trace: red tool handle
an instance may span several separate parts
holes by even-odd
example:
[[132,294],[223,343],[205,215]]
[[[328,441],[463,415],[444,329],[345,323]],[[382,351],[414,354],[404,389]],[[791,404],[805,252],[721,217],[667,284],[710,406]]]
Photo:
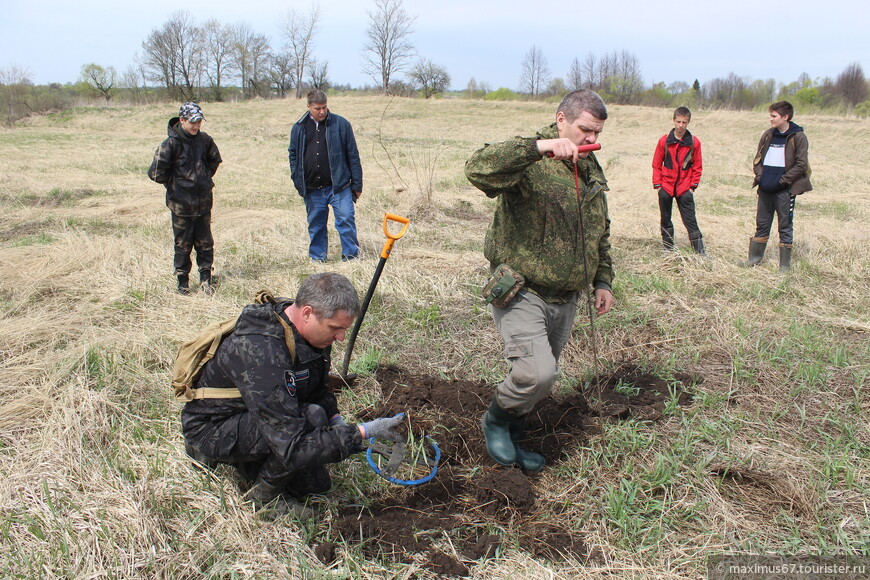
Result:
[[[592,144],[579,145],[577,148],[580,153],[595,151],[601,149],[601,143],[594,143]],[[547,157],[552,157],[555,155],[551,152],[547,152]]]

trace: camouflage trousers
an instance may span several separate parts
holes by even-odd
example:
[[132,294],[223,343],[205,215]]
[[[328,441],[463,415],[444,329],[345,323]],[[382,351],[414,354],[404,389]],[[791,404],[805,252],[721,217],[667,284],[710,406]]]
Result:
[[213,264],[214,252],[214,243],[211,230],[211,212],[196,216],[182,216],[172,213],[172,226],[174,237],[174,267],[176,275],[188,274],[192,268],[191,257],[191,251],[195,248],[198,271],[203,272],[211,272]]
[[[244,478],[254,482],[259,476],[271,485],[282,487],[283,491],[294,497],[299,498],[312,493],[324,493],[331,488],[331,479],[328,471],[323,464],[289,472],[282,459],[273,454],[265,438],[261,436],[254,416],[249,411],[231,416],[225,421],[213,422],[206,440],[197,441],[196,450],[205,454],[207,460],[234,465]],[[329,425],[329,420],[324,409],[318,405],[302,403],[301,409],[307,423],[306,427],[313,429]],[[232,449],[226,455],[213,457],[212,453],[217,449]]]

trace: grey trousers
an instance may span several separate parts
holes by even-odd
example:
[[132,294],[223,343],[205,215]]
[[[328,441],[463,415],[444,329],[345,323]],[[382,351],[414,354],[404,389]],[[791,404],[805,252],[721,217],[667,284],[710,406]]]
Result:
[[566,304],[548,303],[532,292],[521,290],[511,303],[505,308],[490,307],[495,323],[505,345],[505,356],[510,364],[509,374],[497,387],[495,395],[496,401],[501,408],[518,416],[524,416],[531,412],[536,404],[550,393],[558,375],[558,360],[570,337],[577,309],[577,294]]

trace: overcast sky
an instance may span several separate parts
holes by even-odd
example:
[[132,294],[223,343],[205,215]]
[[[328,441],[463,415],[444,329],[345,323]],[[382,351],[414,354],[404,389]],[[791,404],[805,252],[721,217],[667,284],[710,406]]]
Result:
[[[557,1],[549,3],[531,0],[404,0],[405,11],[415,18],[411,40],[420,55],[448,69],[454,89],[464,89],[471,78],[494,89],[502,86],[518,90],[522,60],[533,44],[541,48],[552,77],[566,78],[573,59],[625,50],[638,58],[645,85],[660,81],[704,82],[733,73],[743,77],[791,82],[804,72],[812,78],[835,77],[849,64],[857,61],[870,76],[870,5],[867,0],[704,0],[665,2],[649,0]],[[0,0],[0,70],[14,65],[27,71],[35,84],[76,82],[83,64],[94,63],[126,72],[150,32],[161,27],[176,10],[187,10],[199,24],[213,17],[225,24],[247,23],[253,30],[271,37],[273,49],[284,44],[278,28],[290,9],[308,13],[311,0],[216,0],[189,3],[165,0]],[[373,0],[320,0],[321,18],[315,38],[315,57],[328,61],[330,82],[356,86],[375,83],[361,71],[361,55]]]

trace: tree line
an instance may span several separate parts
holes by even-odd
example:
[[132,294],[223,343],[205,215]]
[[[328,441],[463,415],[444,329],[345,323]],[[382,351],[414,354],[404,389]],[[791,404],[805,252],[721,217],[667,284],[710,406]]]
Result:
[[656,106],[680,105],[735,109],[751,109],[786,98],[799,107],[822,109],[850,110],[861,116],[870,115],[870,107],[868,81],[859,62],[851,63],[834,79],[828,78],[814,80],[806,73],[801,74],[795,82],[779,83],[774,79],[752,79],[732,73],[725,77],[712,79],[702,86],[696,78],[694,82],[676,81],[671,83],[657,82],[648,87],[643,82],[640,63],[636,55],[624,50],[611,52],[600,56],[590,53],[582,60],[574,58],[565,78],[551,76],[546,60],[539,48],[533,45],[523,58],[520,80],[520,93],[525,95],[558,97],[567,91],[584,88],[595,90],[609,103]]
[[[419,55],[411,39],[415,18],[405,10],[401,0],[372,0],[361,58],[361,69],[375,84],[357,89],[330,81],[328,61],[314,57],[314,45],[322,14],[316,3],[308,11],[290,10],[279,24],[281,44],[274,47],[268,36],[252,29],[248,23],[227,24],[211,19],[199,24],[187,11],[177,11],[144,39],[132,65],[123,73],[95,63],[85,64],[75,86],[54,84],[43,87],[34,86],[27,71],[16,66],[0,69],[0,104],[7,125],[27,114],[69,107],[83,96],[100,99],[107,104],[118,98],[138,104],[158,100],[206,100],[217,101],[262,98],[302,97],[308,89],[377,91],[402,96],[436,97],[450,89],[451,79],[446,67]],[[868,82],[859,63],[850,64],[835,78],[812,79],[805,73],[792,83],[779,83],[773,79],[751,79],[734,73],[699,84],[699,80],[644,85],[639,57],[626,50],[575,58],[564,76],[552,76],[542,49],[533,44],[520,64],[518,91],[502,87],[493,91],[487,83],[470,78],[463,93],[466,98],[505,99],[558,99],[568,91],[581,88],[592,88],[610,103],[642,105],[750,109],[781,99],[789,99],[798,107],[869,115]]]

